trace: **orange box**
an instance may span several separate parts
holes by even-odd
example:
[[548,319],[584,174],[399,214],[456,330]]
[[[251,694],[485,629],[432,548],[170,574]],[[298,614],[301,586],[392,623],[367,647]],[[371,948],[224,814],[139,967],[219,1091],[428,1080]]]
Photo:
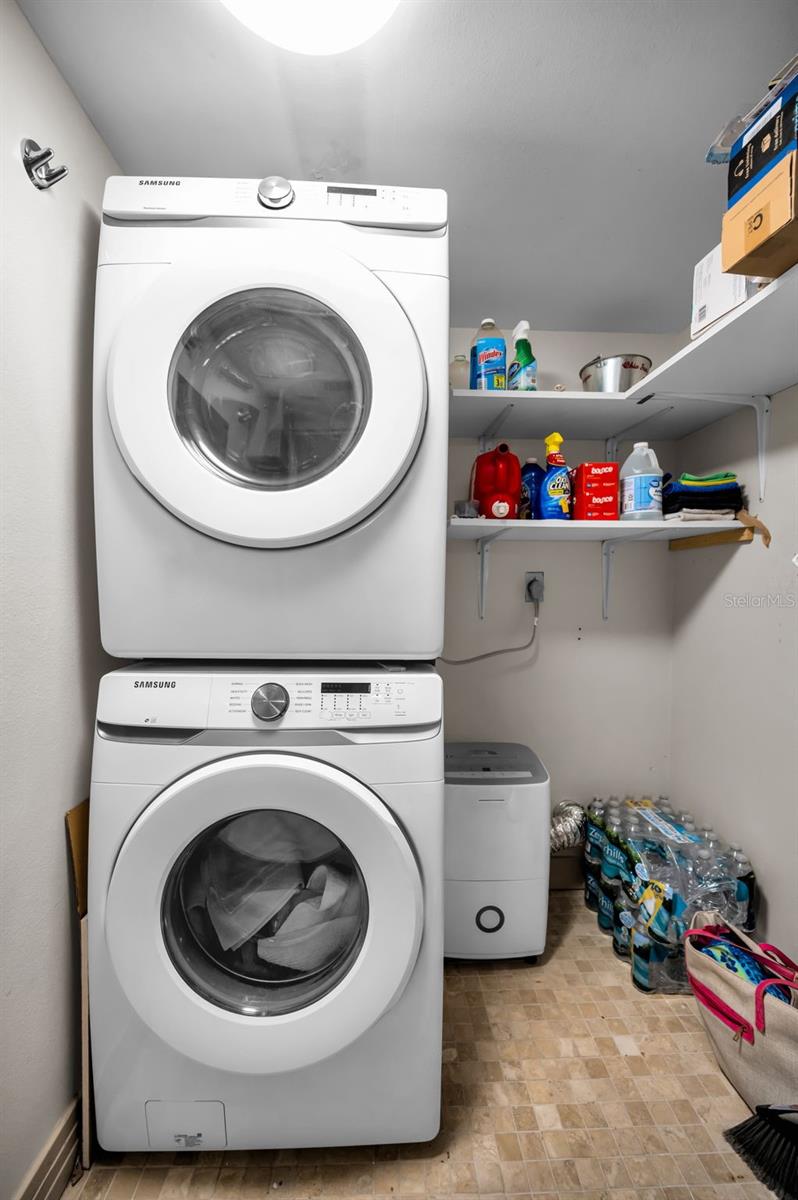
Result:
[[722,225],[722,264],[724,272],[776,278],[798,262],[798,151],[793,150],[773,166],[755,187],[724,214]]

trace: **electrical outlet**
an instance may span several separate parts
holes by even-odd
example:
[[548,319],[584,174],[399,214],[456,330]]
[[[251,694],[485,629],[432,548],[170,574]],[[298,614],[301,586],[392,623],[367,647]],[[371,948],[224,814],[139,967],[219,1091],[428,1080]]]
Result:
[[536,600],[541,603],[544,598],[544,571],[530,571],[525,574],[524,585],[524,598],[526,603],[532,603]]

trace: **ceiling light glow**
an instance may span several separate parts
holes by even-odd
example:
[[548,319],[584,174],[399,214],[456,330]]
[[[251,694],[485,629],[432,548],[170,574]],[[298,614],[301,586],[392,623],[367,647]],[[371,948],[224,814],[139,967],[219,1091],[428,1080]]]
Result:
[[222,4],[243,24],[260,37],[284,49],[308,55],[331,55],[344,52],[364,43],[380,30],[398,7],[399,0],[221,0]]

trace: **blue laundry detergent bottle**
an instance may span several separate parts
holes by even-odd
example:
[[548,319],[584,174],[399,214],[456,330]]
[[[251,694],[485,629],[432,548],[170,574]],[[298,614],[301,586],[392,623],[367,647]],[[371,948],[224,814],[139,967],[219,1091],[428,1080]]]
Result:
[[480,327],[475,334],[471,344],[470,359],[470,388],[478,390],[504,390],[506,386],[506,342],[492,317],[481,320]]
[[540,490],[539,519],[560,519],[565,520],[570,519],[571,477],[560,448],[564,440],[561,434],[554,432],[545,439],[547,468]]
[[536,458],[528,458],[521,471],[521,496],[519,508],[519,519],[539,519],[539,511],[540,495],[546,472],[538,462]]

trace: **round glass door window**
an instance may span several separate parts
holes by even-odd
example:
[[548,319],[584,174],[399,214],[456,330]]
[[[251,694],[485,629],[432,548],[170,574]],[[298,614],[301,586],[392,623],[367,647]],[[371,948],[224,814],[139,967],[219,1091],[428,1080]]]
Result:
[[162,901],[162,931],[170,958],[183,979],[209,1002],[236,1013],[261,1017],[292,1012],[310,1005],[332,990],[350,970],[362,947],[368,920],[368,896],[362,874],[347,847],[326,827],[306,817],[281,810],[255,810],[226,819],[202,832],[186,847],[169,874]]
[[206,466],[239,485],[259,489],[290,489],[308,484],[331,472],[352,452],[367,422],[371,400],[371,377],[365,353],[351,328],[330,308],[308,295],[283,289],[258,288],[225,297],[204,310],[183,333],[170,365],[168,391],[172,417],[183,443]]

